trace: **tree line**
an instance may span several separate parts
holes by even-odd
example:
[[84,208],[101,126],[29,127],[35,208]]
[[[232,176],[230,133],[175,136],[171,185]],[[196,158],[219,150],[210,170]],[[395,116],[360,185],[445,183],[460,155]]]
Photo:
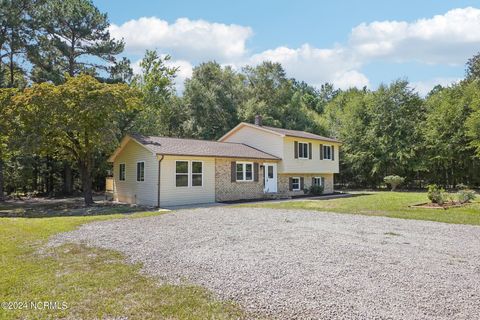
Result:
[[400,79],[372,90],[367,88],[340,90],[327,82],[319,88],[288,77],[280,64],[267,61],[255,66],[246,66],[239,71],[211,60],[196,66],[191,77],[185,81],[183,94],[176,92],[174,84],[178,69],[169,65],[170,56],[148,50],[140,63],[141,73],[134,75],[128,59],[121,56],[125,42],[110,38],[108,17],[87,0],[0,0],[0,168],[0,194],[35,193],[48,195],[71,194],[82,190],[87,203],[92,203],[92,190],[102,190],[109,166],[106,160],[125,133],[217,139],[241,121],[252,122],[256,114],[262,115],[266,125],[306,131],[337,138],[343,142],[340,158],[341,170],[335,182],[347,187],[379,187],[386,175],[404,176],[409,187],[422,187],[431,182],[454,188],[459,183],[478,187],[480,183],[480,55],[468,60],[465,79],[448,87],[437,86],[425,97],[420,96],[406,80]]

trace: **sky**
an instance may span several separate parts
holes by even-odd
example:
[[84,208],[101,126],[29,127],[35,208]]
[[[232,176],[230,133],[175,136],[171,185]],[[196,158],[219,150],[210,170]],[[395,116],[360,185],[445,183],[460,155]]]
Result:
[[398,78],[406,79],[424,96],[435,84],[448,85],[464,77],[466,60],[480,51],[480,2],[457,0],[349,1],[263,0],[219,1],[207,0],[199,1],[93,0],[95,5],[103,12],[107,13],[111,24],[109,33],[116,38],[123,38],[126,43],[124,55],[132,61],[135,73],[139,71],[138,63],[146,49],[156,49],[161,54],[169,54],[172,58],[170,64],[180,67],[176,83],[181,93],[183,80],[191,76],[193,68],[201,62],[214,60],[223,65],[229,65],[238,70],[247,64],[254,65],[267,60],[281,63],[289,76],[318,87],[327,81],[342,89],[366,86],[374,90],[380,83],[388,83]]

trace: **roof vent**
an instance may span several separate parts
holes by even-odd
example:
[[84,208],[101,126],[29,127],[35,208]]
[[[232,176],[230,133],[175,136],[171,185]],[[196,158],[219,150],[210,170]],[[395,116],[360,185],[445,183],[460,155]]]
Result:
[[261,115],[257,115],[255,116],[255,120],[254,124],[258,126],[262,126],[262,117]]

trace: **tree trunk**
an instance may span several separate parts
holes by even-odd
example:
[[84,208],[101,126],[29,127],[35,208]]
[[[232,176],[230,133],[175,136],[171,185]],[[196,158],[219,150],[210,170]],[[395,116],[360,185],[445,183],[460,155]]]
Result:
[[80,173],[82,183],[82,187],[84,198],[85,205],[88,206],[94,204],[93,198],[92,187],[91,166],[91,165],[88,160],[86,161],[79,161],[78,165]]
[[5,201],[4,192],[4,187],[3,170],[3,161],[4,160],[0,159],[0,202],[1,202]]
[[72,169],[69,163],[65,162],[64,161],[63,188],[63,193],[66,195],[71,195],[73,191],[73,186]]

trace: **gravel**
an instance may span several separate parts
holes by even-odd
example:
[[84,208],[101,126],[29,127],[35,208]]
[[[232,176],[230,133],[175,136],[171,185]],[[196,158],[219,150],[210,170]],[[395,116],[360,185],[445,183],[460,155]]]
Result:
[[51,246],[68,242],[80,242],[92,246],[118,250],[124,253],[130,261],[143,263],[145,272],[158,278],[160,282],[197,284],[209,288],[218,298],[236,301],[253,317],[266,316],[283,319],[477,319],[480,314],[480,227],[378,217],[291,210],[216,207],[198,209],[182,210],[155,217],[104,221],[84,225],[78,230],[58,235],[50,241]]

